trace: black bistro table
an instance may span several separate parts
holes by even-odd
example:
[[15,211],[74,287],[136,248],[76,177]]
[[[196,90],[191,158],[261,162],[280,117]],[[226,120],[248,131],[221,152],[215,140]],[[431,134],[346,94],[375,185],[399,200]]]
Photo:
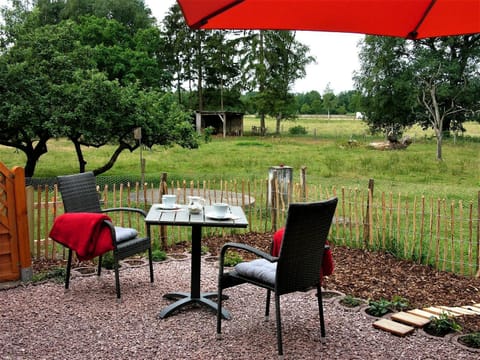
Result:
[[[179,206],[174,210],[163,209],[160,204],[154,204],[150,209],[145,220],[146,221],[148,237],[151,233],[150,226],[158,225],[190,226],[192,230],[191,277],[190,292],[177,292],[165,294],[165,298],[177,301],[162,309],[159,315],[161,319],[169,316],[175,311],[189,304],[196,303],[211,309],[217,312],[217,303],[209,298],[217,296],[217,292],[201,293],[200,289],[201,269],[201,247],[202,227],[217,227],[246,228],[248,224],[245,214],[240,206],[230,206],[229,215],[224,219],[218,219],[213,216],[212,206],[205,206],[202,212],[198,214],[190,214],[185,206]],[[222,316],[228,320],[230,316],[227,311],[222,309]]]

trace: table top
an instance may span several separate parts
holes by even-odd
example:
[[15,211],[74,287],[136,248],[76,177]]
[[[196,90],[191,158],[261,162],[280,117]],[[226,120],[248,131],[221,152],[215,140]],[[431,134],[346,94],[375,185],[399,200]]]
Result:
[[209,227],[228,227],[245,228],[249,225],[244,212],[240,206],[230,206],[230,211],[228,215],[225,219],[218,219],[213,214],[213,206],[205,206],[203,210],[198,214],[190,214],[186,205],[179,205],[173,210],[162,208],[162,204],[153,204],[150,209],[145,220],[147,224],[168,225],[175,225],[190,226],[197,225]]

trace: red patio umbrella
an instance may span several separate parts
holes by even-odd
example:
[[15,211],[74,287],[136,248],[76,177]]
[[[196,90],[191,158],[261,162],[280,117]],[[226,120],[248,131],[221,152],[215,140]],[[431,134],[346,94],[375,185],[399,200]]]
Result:
[[480,33],[480,0],[177,0],[182,10],[188,26],[194,29],[220,29],[297,30],[343,32],[391,36],[413,39],[465,34]]

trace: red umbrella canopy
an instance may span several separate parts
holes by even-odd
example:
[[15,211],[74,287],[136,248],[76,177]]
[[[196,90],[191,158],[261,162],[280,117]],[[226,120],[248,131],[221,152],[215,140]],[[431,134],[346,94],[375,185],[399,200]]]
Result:
[[194,29],[222,29],[297,30],[343,32],[391,36],[414,39],[454,35],[480,33],[480,0],[177,0],[182,10],[188,26]]

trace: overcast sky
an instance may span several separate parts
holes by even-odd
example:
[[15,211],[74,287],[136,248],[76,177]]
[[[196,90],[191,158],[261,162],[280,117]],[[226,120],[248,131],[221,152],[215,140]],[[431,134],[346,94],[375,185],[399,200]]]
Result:
[[[295,84],[293,91],[298,92],[306,92],[312,90],[318,90],[322,95],[328,84],[337,95],[339,92],[353,89],[352,75],[354,71],[359,69],[358,52],[357,45],[364,35],[321,32],[297,32],[297,40],[310,47],[310,54],[316,58],[316,63],[307,67],[307,75],[304,79],[298,80]],[[145,4],[152,10],[153,17],[154,15],[160,23],[168,9],[175,3],[175,0],[145,0]],[[7,0],[0,0],[0,6],[7,4]]]
[[[306,92],[312,90],[318,90],[322,95],[328,83],[333,90],[337,95],[340,91],[353,90],[353,84],[352,77],[354,71],[359,69],[358,51],[357,44],[365,36],[357,34],[334,33],[322,32],[311,32],[299,31],[297,34],[297,40],[310,47],[310,54],[316,58],[316,64],[309,65],[307,68],[307,76],[303,79],[296,81],[293,91],[298,92]],[[145,0],[145,4],[151,9],[154,16],[160,21],[162,20],[164,15],[176,0]]]

